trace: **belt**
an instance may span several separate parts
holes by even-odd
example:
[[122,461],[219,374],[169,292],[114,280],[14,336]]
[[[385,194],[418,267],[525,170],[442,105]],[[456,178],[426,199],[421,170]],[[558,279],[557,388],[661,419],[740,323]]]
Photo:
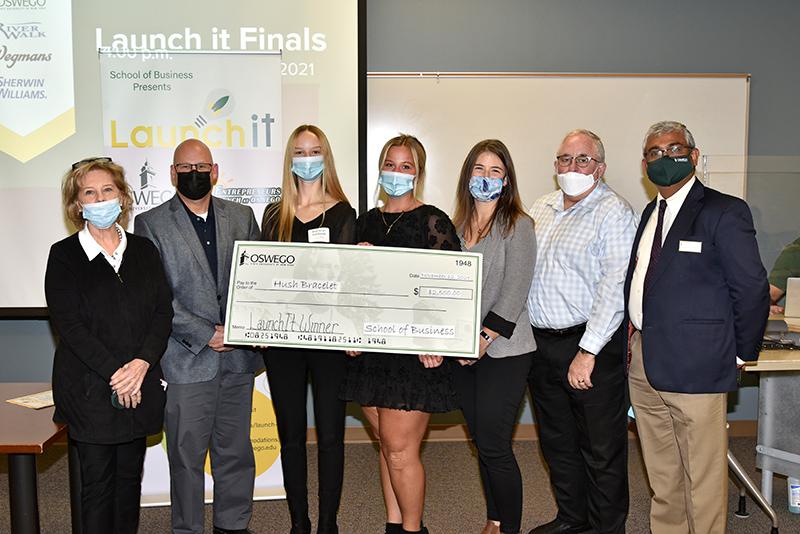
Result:
[[555,329],[541,328],[534,326],[532,326],[534,333],[540,334],[553,337],[566,337],[575,335],[584,332],[586,327],[586,323],[576,325],[560,329]]

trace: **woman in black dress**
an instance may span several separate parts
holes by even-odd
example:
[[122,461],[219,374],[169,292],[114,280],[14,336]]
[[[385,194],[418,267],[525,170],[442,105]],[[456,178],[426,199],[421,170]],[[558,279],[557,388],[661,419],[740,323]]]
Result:
[[124,232],[124,228],[132,206],[132,199],[121,167],[107,158],[94,158],[76,163],[65,177],[62,189],[65,215],[80,231],[52,245],[45,275],[45,291],[51,321],[59,339],[54,358],[52,383],[55,405],[54,421],[67,424],[69,437],[76,447],[80,461],[81,515],[84,534],[135,533],[138,529],[142,472],[147,436],[161,432],[165,399],[159,360],[166,348],[173,318],[172,297],[157,249],[148,239]]
[[[457,408],[451,381],[450,368],[441,356],[363,353],[348,352],[354,358],[349,361],[343,392],[345,399],[358,402],[380,442],[380,474],[387,514],[386,533],[428,532],[421,522],[424,505],[425,475],[420,456],[420,447],[431,413],[446,412]],[[460,243],[455,228],[446,214],[434,206],[424,204],[416,197],[424,182],[426,153],[422,144],[413,136],[401,135],[387,141],[381,152],[379,181],[385,201],[382,207],[373,209],[360,216],[355,224],[358,244],[429,249],[460,250]]]
[[[336,518],[340,500],[343,479],[345,402],[337,398],[345,372],[346,359],[342,352],[272,347],[265,350],[264,359],[279,432],[284,483],[292,523],[291,534],[311,534],[311,526],[308,512],[306,446],[307,425],[306,414],[307,376],[311,374],[316,428],[318,441],[319,507],[318,534],[336,534],[338,530]],[[355,243],[355,212],[348,202],[339,182],[329,143],[324,133],[314,125],[301,125],[293,131],[287,142],[284,165],[281,201],[268,206],[264,213],[262,224],[262,239],[269,241],[351,244]]]

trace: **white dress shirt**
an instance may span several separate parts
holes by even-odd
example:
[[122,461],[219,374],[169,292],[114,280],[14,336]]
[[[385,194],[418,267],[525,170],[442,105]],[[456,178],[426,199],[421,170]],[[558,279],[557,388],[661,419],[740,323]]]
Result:
[[88,230],[88,222],[84,227],[79,233],[78,237],[81,245],[89,260],[92,261],[98,254],[102,254],[115,271],[118,273],[127,244],[127,238],[124,230],[120,225],[115,223],[115,227],[120,237],[120,243],[111,255],[98,243]]
[[[632,278],[628,307],[630,319],[636,329],[641,330],[643,322],[643,303],[644,281],[649,263],[658,217],[658,205],[665,198],[659,193],[657,197],[657,203],[643,230],[636,253],[635,266]],[[676,217],[695,182],[697,178],[693,177],[676,192],[666,200],[667,205],[662,226],[662,246]]]
[[624,305],[623,287],[638,218],[629,204],[601,181],[588,196],[569,208],[564,210],[564,196],[560,190],[543,196],[536,201],[529,212],[534,220],[538,248],[532,285],[528,297],[528,307],[531,324],[537,328],[560,329],[586,323],[586,330],[578,346],[596,355],[604,347],[621,323]]

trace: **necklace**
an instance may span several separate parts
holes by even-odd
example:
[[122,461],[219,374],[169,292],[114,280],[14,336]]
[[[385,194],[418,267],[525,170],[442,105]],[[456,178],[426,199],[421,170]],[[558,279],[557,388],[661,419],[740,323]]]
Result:
[[384,224],[387,228],[385,235],[388,236],[392,229],[395,224],[402,218],[405,213],[405,211],[401,212],[399,216],[390,224],[388,224],[385,218],[384,212],[380,210],[381,217]]
[[477,234],[476,243],[483,239],[487,234],[488,236],[488,231],[491,227],[494,219],[490,218],[483,226],[478,226],[477,217],[475,223]]

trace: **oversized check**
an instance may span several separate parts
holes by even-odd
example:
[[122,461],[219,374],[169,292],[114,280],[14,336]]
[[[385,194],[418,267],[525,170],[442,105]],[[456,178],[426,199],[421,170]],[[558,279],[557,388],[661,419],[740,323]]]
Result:
[[224,343],[235,345],[261,345],[419,354],[426,353],[476,359],[479,348],[481,273],[481,254],[450,251],[344,245],[236,241],[234,249],[224,335]]

